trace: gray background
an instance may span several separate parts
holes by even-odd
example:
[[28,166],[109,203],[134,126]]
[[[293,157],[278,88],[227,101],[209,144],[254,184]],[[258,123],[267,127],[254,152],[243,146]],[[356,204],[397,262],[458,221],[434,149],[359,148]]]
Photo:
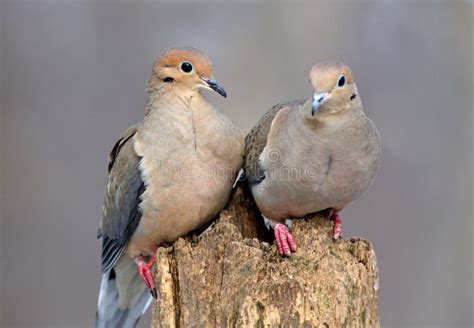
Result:
[[144,87],[152,62],[164,48],[175,45],[194,45],[207,52],[213,60],[215,76],[228,90],[228,100],[209,93],[208,97],[246,132],[270,106],[283,100],[309,97],[308,71],[314,62],[329,59],[340,60],[352,66],[367,113],[376,121],[384,144],[383,166],[369,192],[343,212],[345,236],[363,236],[375,243],[381,276],[380,309],[383,327],[472,327],[473,267],[472,155],[473,29],[472,1],[391,1],[257,2],[220,2],[70,1],[4,1],[0,6],[1,83],[0,190],[2,208],[0,322],[2,327],[90,327],[94,316],[99,279],[99,243],[95,238],[106,179],[107,153],[124,128],[142,119],[145,104]]

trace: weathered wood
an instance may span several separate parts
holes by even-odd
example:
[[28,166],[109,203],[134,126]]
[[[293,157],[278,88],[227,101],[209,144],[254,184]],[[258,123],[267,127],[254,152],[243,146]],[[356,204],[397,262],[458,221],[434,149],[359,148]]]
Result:
[[370,242],[358,238],[334,241],[332,237],[332,223],[322,214],[316,214],[307,219],[296,220],[291,229],[299,245],[298,251],[289,258],[281,258],[276,251],[276,247],[264,241],[268,236],[257,217],[258,213],[244,190],[239,187],[235,191],[228,206],[214,223],[198,236],[191,236],[179,239],[173,246],[158,251],[157,270],[157,284],[159,288],[159,300],[153,304],[153,327],[379,327],[378,310],[378,275],[375,253]]

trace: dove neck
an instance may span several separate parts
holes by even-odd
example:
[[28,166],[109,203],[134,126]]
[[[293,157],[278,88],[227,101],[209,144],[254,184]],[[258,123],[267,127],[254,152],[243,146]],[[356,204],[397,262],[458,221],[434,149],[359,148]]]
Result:
[[[308,142],[312,142],[313,139],[328,140],[333,140],[335,136],[340,136],[342,131],[355,131],[353,135],[359,135],[359,130],[363,132],[363,128],[366,124],[367,120],[362,110],[358,110],[357,108],[351,108],[345,111],[341,111],[335,114],[326,111],[316,112],[313,117],[311,114],[311,103],[309,101],[295,111],[291,111],[287,121],[288,121],[287,128],[290,134],[300,136]],[[307,136],[311,136],[311,138],[306,138]]]
[[164,85],[163,88],[148,90],[148,102],[146,108],[146,116],[153,115],[153,113],[160,113],[167,112],[171,110],[188,110],[196,106],[191,105],[197,103],[207,104],[206,100],[199,91],[187,88],[171,87]]
[[335,125],[338,126],[342,124],[356,123],[356,122],[365,120],[365,115],[360,104],[360,102],[354,105],[350,104],[346,106],[326,106],[319,108],[313,115],[311,110],[312,104],[311,100],[308,100],[303,106],[296,111],[294,113],[295,120],[299,122],[308,128],[315,129],[321,128],[325,126],[327,127]]
[[170,129],[180,133],[184,139],[191,138],[195,148],[197,147],[198,139],[208,139],[207,133],[208,129],[209,121],[215,117],[215,109],[198,90],[183,89],[175,88],[169,88],[168,90],[158,89],[153,92],[149,92],[149,96],[146,115],[143,121],[143,127],[148,127],[153,130],[160,126],[163,130]]

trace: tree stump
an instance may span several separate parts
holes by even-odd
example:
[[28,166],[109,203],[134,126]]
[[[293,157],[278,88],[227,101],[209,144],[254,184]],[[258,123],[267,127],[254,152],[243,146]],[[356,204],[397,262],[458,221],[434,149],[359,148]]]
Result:
[[177,240],[172,247],[158,249],[156,280],[159,291],[159,300],[153,304],[153,327],[379,327],[378,308],[378,274],[375,253],[370,242],[359,238],[334,241],[332,237],[332,223],[324,213],[318,213],[303,219],[294,220],[292,232],[299,245],[297,252],[288,258],[282,258],[277,252],[260,219],[251,198],[242,187],[237,187],[232,194],[229,204],[216,221],[199,235],[194,234]]

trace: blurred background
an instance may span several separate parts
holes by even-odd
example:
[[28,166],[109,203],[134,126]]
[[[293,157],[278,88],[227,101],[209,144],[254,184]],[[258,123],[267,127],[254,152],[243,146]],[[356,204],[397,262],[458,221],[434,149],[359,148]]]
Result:
[[315,62],[330,59],[339,60],[352,67],[367,114],[375,121],[382,136],[384,147],[383,164],[370,191],[343,212],[345,237],[361,236],[374,242],[380,270],[380,311],[382,327],[473,327],[473,289],[473,5],[471,1],[362,1],[260,2],[108,1],[8,1],[0,3],[0,150],[1,196],[0,327],[91,327],[95,315],[100,273],[100,245],[96,238],[106,180],[107,156],[116,139],[124,129],[142,119],[146,102],[144,88],[153,60],[166,48],[176,45],[193,45],[207,52],[213,61],[215,77],[228,89],[228,99],[209,93],[208,97],[246,133],[269,107],[284,100],[309,97],[308,71]]

